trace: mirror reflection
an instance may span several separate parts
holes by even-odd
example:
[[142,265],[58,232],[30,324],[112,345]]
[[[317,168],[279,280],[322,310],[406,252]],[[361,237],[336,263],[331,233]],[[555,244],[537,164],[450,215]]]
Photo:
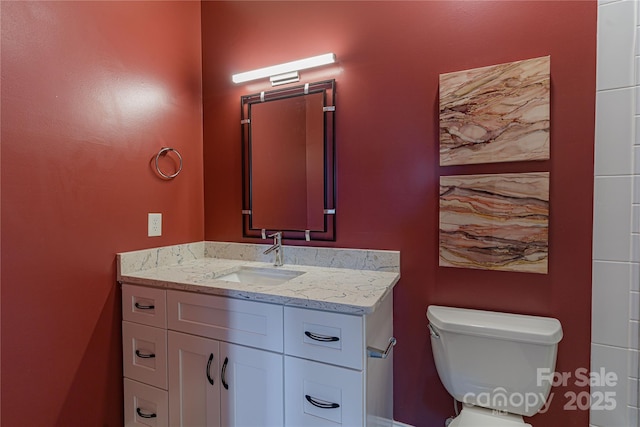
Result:
[[333,115],[334,81],[329,81],[251,95],[242,96],[243,149],[244,175],[244,236],[261,236],[263,231],[283,231],[285,239],[308,238],[314,240],[334,240],[333,157]]
[[250,173],[252,180],[252,205],[253,227],[263,229],[278,229],[284,226],[288,229],[322,231],[324,226],[324,180],[323,143],[324,139],[323,124],[323,93],[316,93],[303,96],[275,100],[254,105],[251,114],[251,128],[252,132],[251,147],[252,160]]

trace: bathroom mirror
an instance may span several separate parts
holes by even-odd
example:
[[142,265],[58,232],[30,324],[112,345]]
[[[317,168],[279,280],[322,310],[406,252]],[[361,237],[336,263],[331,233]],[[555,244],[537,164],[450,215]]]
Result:
[[335,99],[335,80],[331,80],[282,89],[241,96],[241,110],[243,173],[243,233],[245,237],[259,237],[263,238],[276,231],[283,231],[285,239],[335,240],[335,213],[334,196],[335,192],[334,125]]

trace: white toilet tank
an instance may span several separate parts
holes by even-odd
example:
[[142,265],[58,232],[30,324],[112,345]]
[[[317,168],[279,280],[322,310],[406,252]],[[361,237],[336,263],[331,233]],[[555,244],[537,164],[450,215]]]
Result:
[[542,408],[548,396],[551,386],[551,375],[555,369],[557,346],[562,337],[561,323],[556,319],[532,316],[438,306],[428,306],[427,314],[435,363],[440,379],[447,390],[457,401],[525,416],[532,416]]

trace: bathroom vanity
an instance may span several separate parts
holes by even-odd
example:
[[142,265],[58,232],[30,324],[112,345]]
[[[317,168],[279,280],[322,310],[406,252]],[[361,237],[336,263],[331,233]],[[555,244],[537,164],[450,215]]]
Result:
[[392,289],[399,279],[399,252],[292,247],[284,247],[285,266],[275,268],[262,253],[267,246],[235,243],[198,242],[193,244],[118,254],[118,281],[122,283],[125,426],[343,426],[391,425],[393,417],[392,370],[393,337],[392,316]]

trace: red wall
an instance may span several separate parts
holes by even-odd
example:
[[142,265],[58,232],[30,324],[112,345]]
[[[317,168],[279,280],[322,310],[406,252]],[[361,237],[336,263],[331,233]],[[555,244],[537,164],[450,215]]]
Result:
[[[322,2],[305,1],[299,2],[206,2],[202,3],[205,196],[206,240],[242,241],[240,132],[238,104],[242,95],[269,88],[264,82],[234,86],[229,78],[233,73],[332,51],[338,56],[338,65],[302,74],[303,82],[336,78],[337,208],[337,247],[400,249],[402,278],[395,290],[394,328],[398,343],[395,349],[395,418],[419,426],[438,426],[453,413],[451,399],[440,384],[433,362],[424,313],[429,303],[553,316],[561,320],[565,335],[559,347],[557,371],[573,372],[580,367],[589,367],[591,291],[591,248],[595,95],[596,1],[572,1]],[[551,109],[551,161],[453,167],[438,167],[438,74],[546,55],[551,55],[552,104]],[[542,171],[551,171],[550,258],[548,275],[438,268],[438,180],[440,174]],[[532,419],[534,426],[588,426],[588,413],[563,410],[566,391],[581,391],[572,384],[555,390],[551,410]]]
[[[116,252],[202,240],[203,230],[202,136],[200,2],[1,2],[1,6],[2,56],[1,261],[2,426],[119,426],[123,424],[120,291],[115,276]],[[184,171],[171,182],[160,180],[150,168],[153,157],[163,145],[177,148],[184,158]],[[163,212],[163,237],[147,238],[147,212]]]

